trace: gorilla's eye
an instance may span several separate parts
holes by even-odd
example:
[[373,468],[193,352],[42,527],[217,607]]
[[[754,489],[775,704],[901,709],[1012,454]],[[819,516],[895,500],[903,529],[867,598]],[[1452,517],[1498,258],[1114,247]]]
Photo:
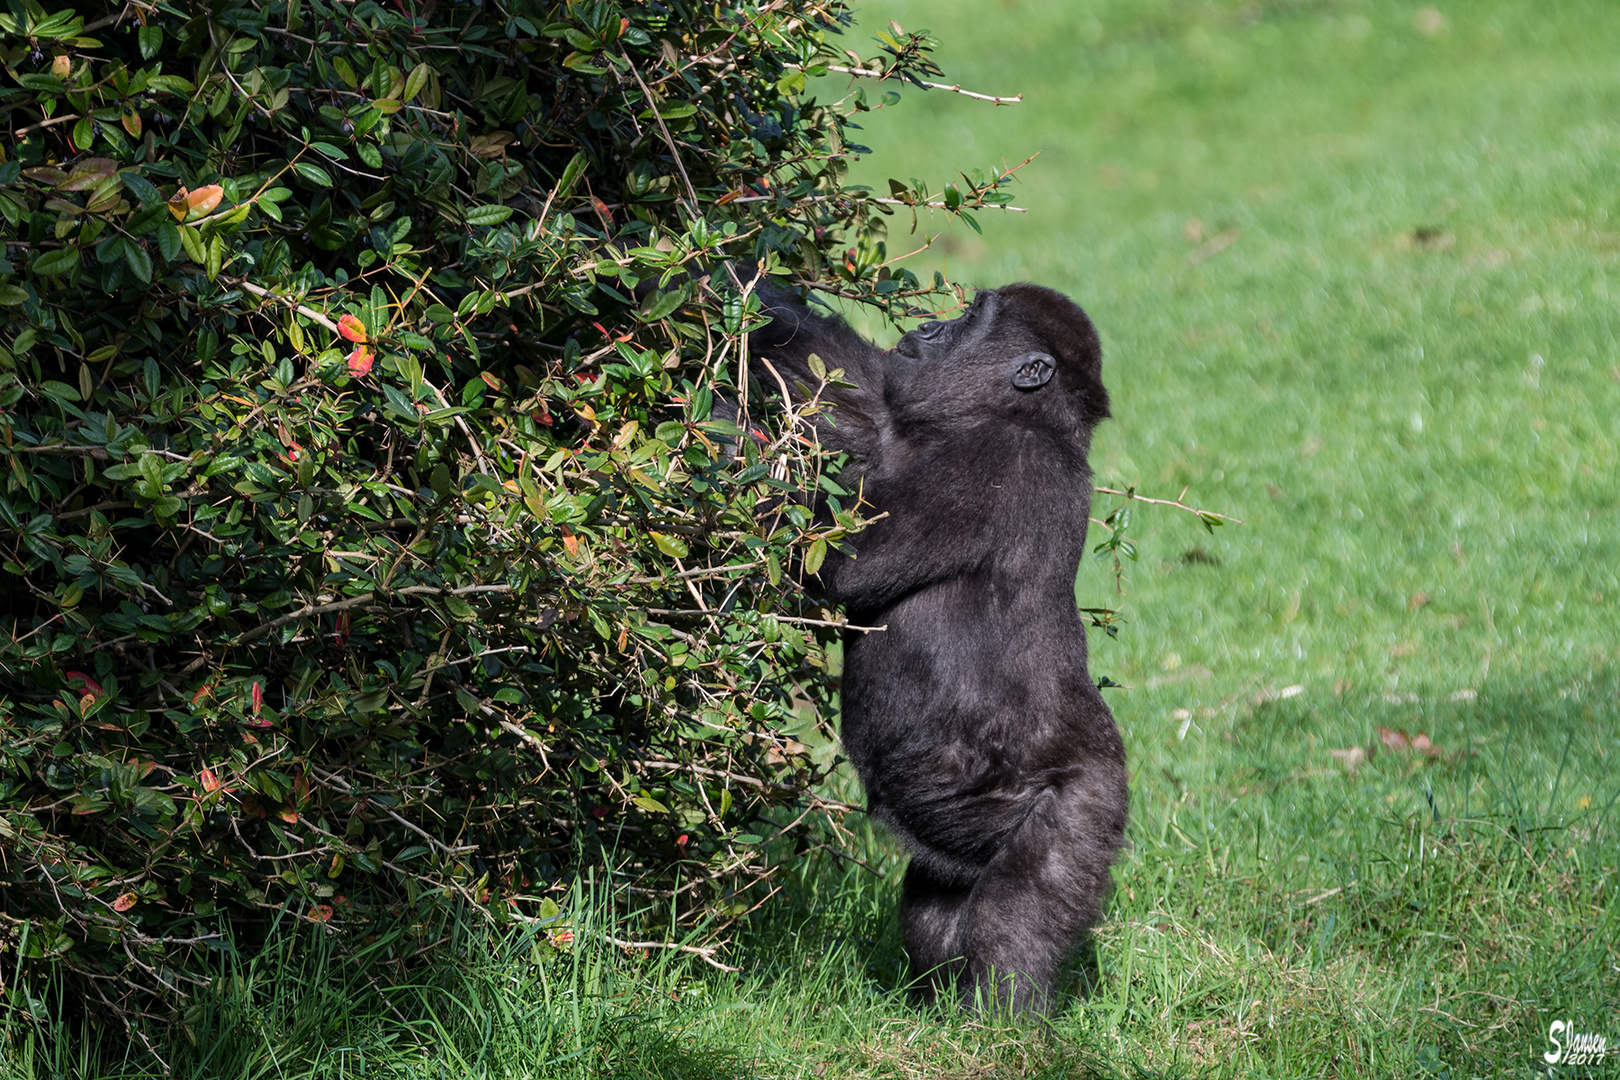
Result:
[[946,322],[935,320],[930,320],[919,325],[914,332],[921,338],[929,340],[934,339],[946,331]]

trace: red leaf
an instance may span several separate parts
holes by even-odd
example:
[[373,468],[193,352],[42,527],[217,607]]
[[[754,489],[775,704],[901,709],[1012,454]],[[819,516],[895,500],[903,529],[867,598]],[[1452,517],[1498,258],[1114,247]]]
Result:
[[205,684],[197,691],[191,701],[192,706],[198,704],[203,698],[211,693],[212,688],[212,684]]
[[366,344],[369,340],[367,331],[361,320],[352,314],[343,314],[337,321],[338,331],[342,337],[349,341],[361,344]]
[[102,687],[94,680],[82,672],[70,670],[64,673],[70,686],[75,679],[82,681],[86,690],[92,695],[100,695],[104,693]]
[[296,810],[291,808],[283,808],[277,812],[278,818],[290,824],[297,824],[298,820],[298,814]]
[[123,912],[128,910],[136,905],[138,898],[136,894],[132,892],[126,892],[118,897],[112,904],[113,909],[118,912]]
[[356,377],[362,377],[368,374],[372,368],[374,359],[372,353],[366,345],[359,345],[346,357],[350,374]]
[[313,921],[321,923],[329,921],[333,915],[333,909],[332,905],[326,904],[319,904],[314,907],[309,917]]
[[257,715],[261,712],[263,701],[263,694],[261,682],[255,680],[251,687],[251,704],[253,713]]
[[199,775],[199,779],[205,791],[211,793],[219,790],[223,787],[216,776],[210,768],[204,766]]

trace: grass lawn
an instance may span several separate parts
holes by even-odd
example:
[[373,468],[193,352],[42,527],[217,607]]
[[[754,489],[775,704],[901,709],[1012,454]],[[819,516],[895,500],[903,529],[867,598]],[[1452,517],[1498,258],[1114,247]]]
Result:
[[[1021,173],[1020,214],[984,215],[982,237],[954,226],[917,263],[975,284],[1031,279],[1070,291],[1101,328],[1115,413],[1093,453],[1098,479],[1233,514],[1245,523],[1206,535],[1188,515],[1138,507],[1124,596],[1102,563],[1082,570],[1082,602],[1125,604],[1121,638],[1093,640],[1092,669],[1130,687],[1109,692],[1133,763],[1132,846],[1116,870],[1117,893],[1097,937],[1100,980],[1048,1028],[918,1015],[896,992],[903,971],[892,913],[900,864],[887,840],[870,841],[886,880],[822,865],[799,867],[782,901],[728,953],[738,976],[670,955],[631,963],[582,932],[564,961],[532,964],[528,941],[470,939],[433,981],[382,991],[309,955],[285,971],[268,961],[235,974],[262,982],[259,1000],[201,1007],[168,1051],[179,1074],[224,1076],[685,1077],[1341,1076],[1526,1077],[1543,1074],[1554,1019],[1620,1043],[1620,705],[1620,315],[1620,6],[1601,0],[1472,0],[1433,7],[1387,0],[885,0],[868,6],[861,42],[887,18],[938,32],[948,81],[1025,100],[1012,108],[910,89],[866,126],[873,152],[856,170],[881,191],[890,175],[944,184],[953,170],[1039,157]],[[122,1049],[63,1032],[15,1042],[0,1077],[122,1075]],[[1559,1067],[1557,1076],[1616,1075],[1615,1056],[1593,1069]],[[896,216],[891,251],[914,247]]]

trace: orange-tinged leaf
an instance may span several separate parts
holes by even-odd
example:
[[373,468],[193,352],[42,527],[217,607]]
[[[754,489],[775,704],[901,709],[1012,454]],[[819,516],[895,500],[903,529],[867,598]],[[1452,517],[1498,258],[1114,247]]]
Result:
[[311,912],[309,918],[313,921],[321,923],[328,921],[332,918],[334,911],[332,905],[326,904],[316,904]]
[[184,222],[187,215],[188,205],[188,191],[183,185],[168,199],[167,204],[171,214],[177,222]]
[[338,329],[341,336],[349,341],[362,344],[367,343],[369,339],[366,327],[360,319],[352,314],[342,314],[337,321]]
[[219,203],[223,196],[223,188],[217,184],[212,184],[197,189],[188,193],[186,197],[186,203],[188,210],[200,216],[211,212]]
[[356,377],[363,377],[371,371],[374,360],[372,353],[366,345],[359,345],[347,356],[347,363],[350,374]]
[[191,700],[191,705],[196,705],[205,697],[211,694],[212,688],[212,684],[206,684],[199,688],[196,692]]
[[138,900],[137,895],[133,892],[126,892],[115,899],[112,905],[113,909],[118,912],[124,912],[135,906]]
[[211,793],[220,790],[223,786],[210,768],[204,767],[199,774],[199,778],[205,791]]
[[277,813],[277,817],[285,822],[292,824],[297,824],[298,820],[298,812],[294,809],[289,807],[281,809]]
[[132,138],[140,138],[142,133],[142,122],[138,112],[131,110],[124,113],[121,118],[122,125]]
[[263,702],[263,696],[262,683],[256,680],[252,684],[250,693],[252,710],[255,715],[259,714],[262,708]]

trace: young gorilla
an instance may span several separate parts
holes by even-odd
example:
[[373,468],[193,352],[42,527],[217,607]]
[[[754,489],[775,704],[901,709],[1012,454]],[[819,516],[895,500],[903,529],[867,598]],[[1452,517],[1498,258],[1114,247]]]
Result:
[[819,317],[786,292],[761,289],[772,323],[754,336],[755,348],[788,382],[816,386],[807,362],[813,352],[856,388],[829,388],[815,422],[823,445],[853,455],[840,483],[860,486],[881,519],[853,539],[854,556],[828,558],[821,581],[856,624],[888,626],[886,631],[846,636],[841,737],[866,789],[871,813],[897,832],[911,852],[899,910],[906,948],[917,974],[932,972],[924,997],[944,991],[963,1003],[999,1001],[1021,1011],[1048,1012],[1059,970],[1100,912],[1127,817],[1124,747],[1109,710],[1088,675],[1086,634],[1072,588],[1087,533],[1092,482],[1086,458],[1092,431],[1109,413],[1097,334],[1082,309],[1052,289],[1018,284],[980,293],[960,318],[925,323],[883,353],[838,319]]

